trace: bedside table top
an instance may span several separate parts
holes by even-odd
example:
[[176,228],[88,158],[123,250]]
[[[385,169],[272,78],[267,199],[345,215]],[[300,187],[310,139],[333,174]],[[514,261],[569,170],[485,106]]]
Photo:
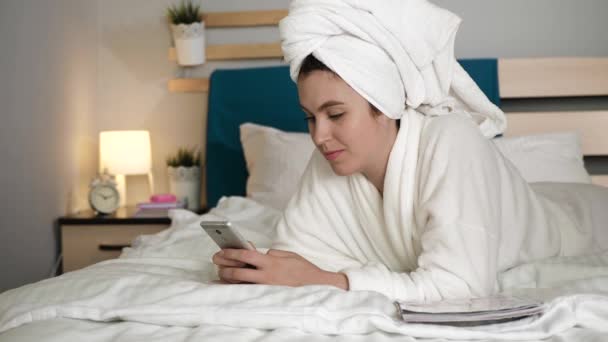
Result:
[[88,210],[71,215],[63,216],[58,219],[58,223],[61,225],[66,225],[99,224],[110,225],[114,224],[118,225],[129,224],[170,224],[171,222],[170,217],[134,217],[137,208],[133,206],[120,207],[114,214],[108,215],[97,215],[93,210]]
[[[114,214],[108,215],[98,215],[92,210],[83,211],[76,214],[59,217],[57,221],[59,225],[76,225],[91,224],[95,225],[100,224],[108,225],[141,224],[170,224],[172,220],[168,217],[135,217],[134,215],[137,210],[135,206],[120,207]],[[200,215],[208,212],[209,208],[201,208],[195,212]]]

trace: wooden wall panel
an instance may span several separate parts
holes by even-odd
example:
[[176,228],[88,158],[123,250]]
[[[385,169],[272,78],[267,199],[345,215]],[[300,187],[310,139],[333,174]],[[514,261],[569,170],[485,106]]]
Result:
[[581,112],[543,112],[511,113],[507,114],[507,119],[508,127],[505,136],[514,136],[554,132],[567,131],[578,131],[581,135],[581,141],[583,154],[592,156],[597,155],[608,155],[608,111],[585,111]]
[[578,96],[601,96],[608,95],[608,58],[528,58],[524,59],[500,59],[498,63],[500,97],[505,98],[573,97]]

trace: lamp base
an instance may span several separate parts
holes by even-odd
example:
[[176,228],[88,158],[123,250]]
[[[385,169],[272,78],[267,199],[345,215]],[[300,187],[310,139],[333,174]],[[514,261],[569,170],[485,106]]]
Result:
[[120,206],[121,207],[127,206],[126,205],[126,180],[125,175],[115,175],[115,179],[117,184],[117,189],[119,193],[120,201],[119,200]]

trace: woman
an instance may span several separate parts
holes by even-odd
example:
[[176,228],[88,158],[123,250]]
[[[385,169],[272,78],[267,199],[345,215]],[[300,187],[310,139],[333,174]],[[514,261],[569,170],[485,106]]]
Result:
[[[551,256],[581,254],[592,246],[591,228],[581,216],[534,192],[509,162],[505,160],[488,139],[505,130],[504,113],[492,105],[453,58],[453,42],[459,18],[424,1],[372,1],[300,0],[293,3],[288,17],[281,22],[284,54],[291,65],[292,79],[297,82],[301,105],[308,121],[311,137],[317,148],[302,179],[300,188],[288,205],[277,227],[277,239],[268,254],[242,250],[224,250],[214,255],[213,260],[220,268],[219,275],[224,281],[297,286],[316,284],[332,285],[347,290],[373,290],[397,299],[422,300],[490,295],[498,290],[497,276],[501,271],[523,262]],[[246,264],[254,265],[257,269],[243,268]]]

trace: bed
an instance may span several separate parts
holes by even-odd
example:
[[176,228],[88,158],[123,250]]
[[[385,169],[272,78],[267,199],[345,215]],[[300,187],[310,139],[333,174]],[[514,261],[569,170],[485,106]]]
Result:
[[[544,315],[510,323],[476,327],[456,327],[402,323],[397,317],[394,303],[383,295],[372,292],[348,292],[324,286],[311,286],[296,288],[256,285],[226,285],[218,283],[215,269],[209,260],[217,248],[198,226],[202,219],[229,219],[250,240],[262,248],[270,246],[275,225],[280,216],[281,196],[271,201],[266,197],[254,199],[255,186],[246,183],[254,174],[253,161],[246,158],[248,146],[243,142],[241,124],[252,123],[262,132],[267,132],[304,165],[307,159],[306,149],[299,150],[307,128],[298,104],[295,87],[289,79],[287,66],[215,71],[211,78],[206,148],[206,193],[203,202],[213,209],[201,216],[185,210],[171,211],[172,225],[158,234],[138,237],[118,258],[0,294],[0,341],[166,341],[209,340],[268,341],[281,340],[358,341],[478,340],[489,341],[522,340],[531,341],[600,340],[608,334],[608,252],[576,257],[553,258],[515,267],[500,275],[502,290],[543,299],[547,304]],[[566,115],[562,112],[509,114],[514,126],[507,132],[508,136],[540,134],[538,155],[506,147],[503,153],[510,153],[516,164],[527,165],[526,175],[532,180],[543,180],[547,176],[580,181],[572,188],[585,188],[597,196],[597,212],[608,205],[608,194],[591,184],[587,174],[581,175],[582,161],[579,155],[608,155],[606,140],[596,127],[608,121],[608,111],[593,111]],[[493,59],[460,61],[491,100],[498,103],[516,95],[501,90],[501,62]],[[547,145],[562,152],[573,145],[559,145],[573,140],[578,144],[578,135],[546,135],[563,129],[578,131],[584,142],[567,153],[553,153],[566,160],[547,158]],[[535,146],[513,138],[518,144],[531,148]],[[261,192],[273,196],[272,183],[270,190],[262,188]],[[596,224],[606,228],[607,217]],[[294,181],[274,178],[277,183]],[[593,180],[600,183],[605,179],[600,177]],[[558,96],[573,96],[562,92]],[[256,162],[263,165],[265,158]]]

